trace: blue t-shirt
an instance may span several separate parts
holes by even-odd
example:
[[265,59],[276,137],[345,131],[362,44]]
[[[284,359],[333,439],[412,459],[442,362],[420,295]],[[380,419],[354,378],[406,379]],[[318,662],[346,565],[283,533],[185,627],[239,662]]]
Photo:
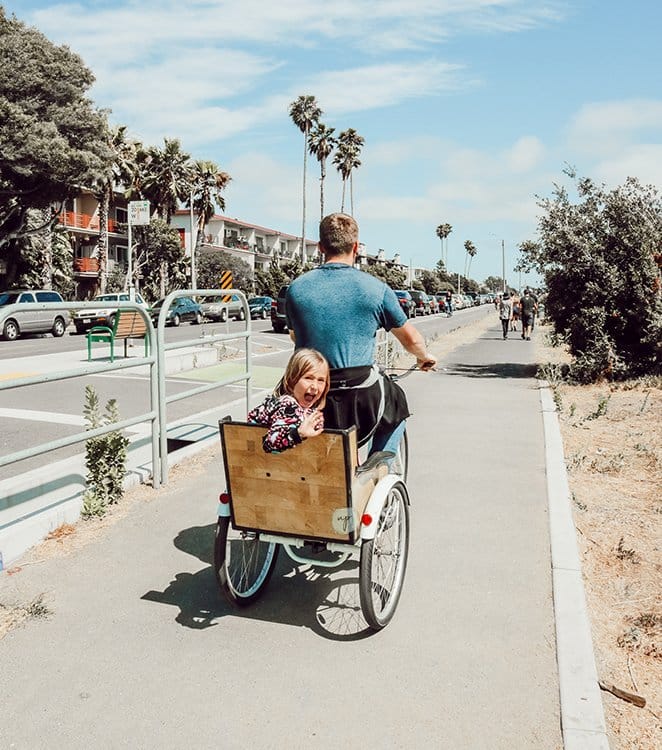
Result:
[[402,326],[408,321],[393,290],[386,284],[373,276],[344,263],[330,262],[308,272],[294,280],[287,291],[286,310],[288,325],[296,334],[296,346],[316,349],[326,357],[331,368],[349,367],[371,365],[374,361],[376,333],[380,328],[388,330]]

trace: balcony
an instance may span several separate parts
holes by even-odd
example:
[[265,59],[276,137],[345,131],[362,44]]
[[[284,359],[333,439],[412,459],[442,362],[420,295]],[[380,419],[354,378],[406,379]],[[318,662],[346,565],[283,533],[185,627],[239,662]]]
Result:
[[74,258],[74,271],[78,273],[98,273],[99,269],[99,262],[98,258],[86,257]]
[[[99,220],[98,216],[93,216],[85,214],[68,211],[63,211],[59,217],[60,221],[65,227],[98,232],[100,231]],[[108,231],[112,233],[119,233],[119,224],[114,219],[108,218]]]

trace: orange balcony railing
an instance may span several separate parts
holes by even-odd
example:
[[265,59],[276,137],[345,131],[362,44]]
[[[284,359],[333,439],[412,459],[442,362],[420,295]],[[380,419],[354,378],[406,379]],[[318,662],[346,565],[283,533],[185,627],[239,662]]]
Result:
[[[60,220],[65,227],[69,227],[98,232],[100,228],[98,216],[93,216],[86,214],[68,211],[65,211],[60,214]],[[117,222],[114,219],[108,218],[108,231],[114,233],[119,231]]]
[[86,257],[74,258],[74,271],[83,273],[90,272],[99,272],[99,262],[98,258]]

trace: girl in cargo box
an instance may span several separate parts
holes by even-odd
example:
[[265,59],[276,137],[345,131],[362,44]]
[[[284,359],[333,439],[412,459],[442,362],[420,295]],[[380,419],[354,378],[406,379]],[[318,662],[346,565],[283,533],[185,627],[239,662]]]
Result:
[[268,453],[279,453],[321,433],[324,427],[324,420],[322,412],[330,385],[329,366],[324,356],[314,349],[301,348],[295,351],[288,363],[284,374],[273,393],[266,398],[264,402],[250,411],[247,418],[248,422],[265,426],[269,429],[263,438],[263,450]]

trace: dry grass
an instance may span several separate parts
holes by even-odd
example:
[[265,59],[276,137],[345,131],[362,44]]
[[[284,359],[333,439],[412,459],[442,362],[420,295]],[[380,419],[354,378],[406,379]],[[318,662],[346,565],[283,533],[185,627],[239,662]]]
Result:
[[[573,386],[560,382],[553,383],[563,440],[591,623],[599,679],[646,698],[646,707],[640,708],[602,692],[611,750],[653,750],[662,746],[662,558],[660,554],[662,517],[662,389],[659,378],[619,384]],[[563,351],[545,346],[542,326],[538,333],[538,362],[561,362],[568,359]]]

